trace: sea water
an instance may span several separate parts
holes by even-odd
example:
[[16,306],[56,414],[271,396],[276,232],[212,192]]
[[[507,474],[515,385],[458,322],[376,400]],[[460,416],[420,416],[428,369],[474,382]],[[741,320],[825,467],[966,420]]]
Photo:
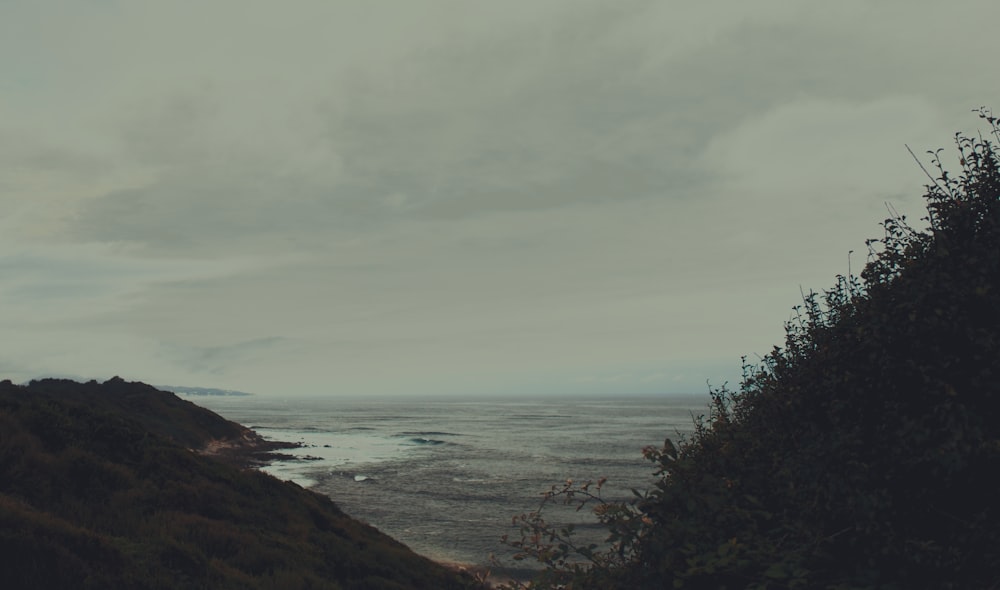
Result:
[[[271,463],[264,471],[331,497],[347,514],[369,523],[419,552],[438,560],[485,565],[493,555],[511,566],[513,550],[500,542],[501,535],[520,537],[511,517],[537,509],[544,492],[571,479],[579,483],[607,478],[601,494],[609,502],[632,499],[632,489],[647,490],[654,483],[654,465],[642,459],[642,448],[691,434],[695,416],[707,413],[707,395],[625,396],[601,398],[556,397],[532,399],[342,399],[338,397],[295,399],[258,395],[254,396],[189,396],[190,400],[251,428],[268,439],[300,443],[302,447],[288,451],[292,458]],[[555,509],[555,520],[570,521],[599,542],[602,533],[589,509],[578,512]]]

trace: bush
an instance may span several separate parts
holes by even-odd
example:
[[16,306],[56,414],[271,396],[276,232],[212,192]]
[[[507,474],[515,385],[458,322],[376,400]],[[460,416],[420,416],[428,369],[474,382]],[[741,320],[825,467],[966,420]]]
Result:
[[[654,488],[625,504],[606,504],[586,489],[556,488],[547,499],[596,504],[596,516],[609,527],[609,546],[602,551],[573,545],[571,531],[554,530],[538,512],[521,517],[522,537],[511,544],[549,566],[533,588],[983,588],[1000,586],[1000,512],[995,503],[1000,452],[1000,163],[992,141],[955,135],[962,173],[952,177],[932,151],[937,177],[928,174],[926,229],[916,230],[897,214],[884,221],[884,238],[869,241],[869,260],[860,276],[838,277],[832,290],[807,295],[786,329],[786,340],[756,365],[745,364],[740,390],[714,389],[707,419],[701,419],[691,440],[644,451],[660,477]],[[978,112],[999,140],[998,119],[982,108]]]

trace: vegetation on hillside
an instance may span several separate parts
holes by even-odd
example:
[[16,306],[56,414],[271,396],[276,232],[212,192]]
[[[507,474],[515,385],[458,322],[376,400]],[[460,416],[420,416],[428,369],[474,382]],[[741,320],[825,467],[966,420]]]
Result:
[[[775,348],[758,365],[746,365],[740,390],[715,389],[709,413],[688,441],[645,450],[660,477],[655,487],[626,504],[602,503],[598,485],[556,487],[546,500],[591,505],[610,531],[610,549],[575,545],[571,532],[548,525],[539,511],[521,518],[522,536],[511,543],[548,566],[532,588],[825,589],[1000,588],[1000,336],[1000,159],[990,138],[955,136],[962,173],[950,175],[934,151],[927,193],[926,229],[917,230],[896,214],[884,222],[884,238],[869,241],[870,257],[860,276],[838,277],[833,289],[806,297],[787,327],[785,347]],[[982,109],[978,112],[999,140],[998,119]]]
[[116,378],[102,384],[43,379],[23,387],[0,381],[0,588],[273,589],[453,589],[473,587],[469,580],[418,555],[382,533],[343,514],[330,499],[254,470],[246,470],[194,452],[216,439],[246,443],[252,432],[169,393],[138,383],[128,383]]

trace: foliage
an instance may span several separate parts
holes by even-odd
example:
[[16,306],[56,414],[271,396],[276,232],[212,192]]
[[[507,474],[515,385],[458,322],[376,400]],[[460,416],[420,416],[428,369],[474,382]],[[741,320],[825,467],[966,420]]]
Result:
[[[709,416],[697,422],[695,436],[675,447],[672,442],[644,451],[659,476],[656,486],[630,503],[607,505],[584,489],[555,488],[545,501],[564,500],[580,507],[597,502],[595,515],[610,528],[609,546],[601,552],[572,543],[572,532],[548,525],[540,511],[520,518],[522,537],[510,543],[548,567],[531,588],[829,588],[1000,588],[1000,508],[996,503],[1000,465],[1000,159],[990,138],[955,136],[962,173],[954,177],[940,164],[940,151],[931,153],[938,176],[928,175],[926,229],[916,230],[895,213],[884,222],[884,238],[869,241],[869,260],[860,276],[838,277],[832,290],[808,294],[787,327],[784,347],[776,347],[758,365],[745,364],[740,390],[713,389]],[[983,108],[978,113],[999,140],[998,119]]]
[[246,429],[201,408],[143,384],[114,379],[103,384],[48,380],[17,387],[8,381],[0,383],[0,553],[5,561],[0,576],[1,588],[209,588],[454,589],[474,587],[472,581],[422,557],[378,531],[343,514],[330,499],[257,471],[247,470],[192,452],[212,439],[245,436]]

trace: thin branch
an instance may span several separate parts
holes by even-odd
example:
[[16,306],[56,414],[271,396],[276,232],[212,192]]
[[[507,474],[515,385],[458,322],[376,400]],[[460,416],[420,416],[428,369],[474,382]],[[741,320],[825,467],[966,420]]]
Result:
[[884,204],[891,218],[898,223],[898,227],[910,235],[912,235],[916,232],[906,224],[904,217],[900,215],[893,205],[889,201],[884,201]]
[[904,144],[906,148],[918,165],[925,174],[938,189],[942,191],[942,193],[950,195],[951,193],[943,188],[938,181],[938,180],[933,177],[908,145]]

